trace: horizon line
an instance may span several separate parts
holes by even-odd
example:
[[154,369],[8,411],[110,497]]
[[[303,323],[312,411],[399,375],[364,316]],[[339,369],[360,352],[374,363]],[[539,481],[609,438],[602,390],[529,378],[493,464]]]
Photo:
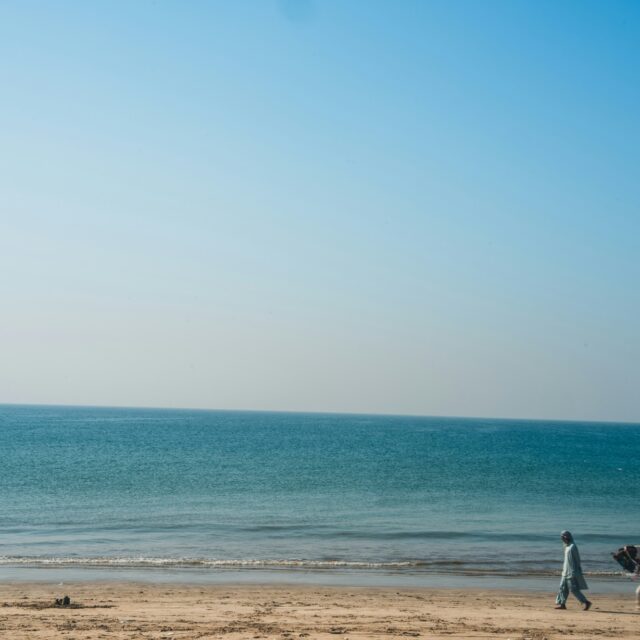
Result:
[[319,415],[408,418],[472,420],[485,420],[523,422],[585,423],[590,424],[611,424],[640,426],[640,421],[622,420],[565,419],[551,418],[536,418],[516,417],[428,414],[398,413],[378,413],[351,411],[334,411],[270,409],[228,409],[197,407],[180,407],[137,405],[111,405],[89,404],[49,403],[28,403],[0,402],[0,407],[41,407],[64,408],[93,409],[148,410],[171,411],[183,411],[233,413],[263,413],[301,415]]

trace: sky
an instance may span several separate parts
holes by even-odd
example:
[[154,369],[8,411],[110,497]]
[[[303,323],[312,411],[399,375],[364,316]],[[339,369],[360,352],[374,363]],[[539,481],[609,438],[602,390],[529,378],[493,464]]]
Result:
[[640,4],[632,2],[290,0],[87,2],[0,0],[0,402],[640,421]]

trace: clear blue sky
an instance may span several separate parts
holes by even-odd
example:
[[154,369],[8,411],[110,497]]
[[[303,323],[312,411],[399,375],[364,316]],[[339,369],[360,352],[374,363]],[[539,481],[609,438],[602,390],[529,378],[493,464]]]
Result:
[[403,1],[42,2],[0,1],[0,402],[135,405],[624,420],[640,421],[640,4],[636,2]]

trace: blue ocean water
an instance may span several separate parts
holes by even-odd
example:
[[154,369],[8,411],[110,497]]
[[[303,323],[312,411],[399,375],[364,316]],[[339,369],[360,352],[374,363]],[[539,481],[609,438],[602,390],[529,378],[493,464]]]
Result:
[[625,543],[640,542],[640,503],[635,492],[640,483],[640,425],[410,417],[28,406],[0,406],[0,574],[3,567],[155,567],[158,572],[186,566],[205,573],[229,569],[281,569],[491,575],[549,575],[559,570],[563,554],[558,532],[569,528],[578,540],[586,573],[607,575],[619,572],[609,553]]

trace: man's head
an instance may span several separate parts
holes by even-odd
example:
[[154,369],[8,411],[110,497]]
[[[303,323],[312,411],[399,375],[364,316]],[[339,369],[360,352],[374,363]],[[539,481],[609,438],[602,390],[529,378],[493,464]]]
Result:
[[564,543],[568,545],[572,543],[573,541],[572,534],[568,531],[566,530],[561,532],[561,538]]

